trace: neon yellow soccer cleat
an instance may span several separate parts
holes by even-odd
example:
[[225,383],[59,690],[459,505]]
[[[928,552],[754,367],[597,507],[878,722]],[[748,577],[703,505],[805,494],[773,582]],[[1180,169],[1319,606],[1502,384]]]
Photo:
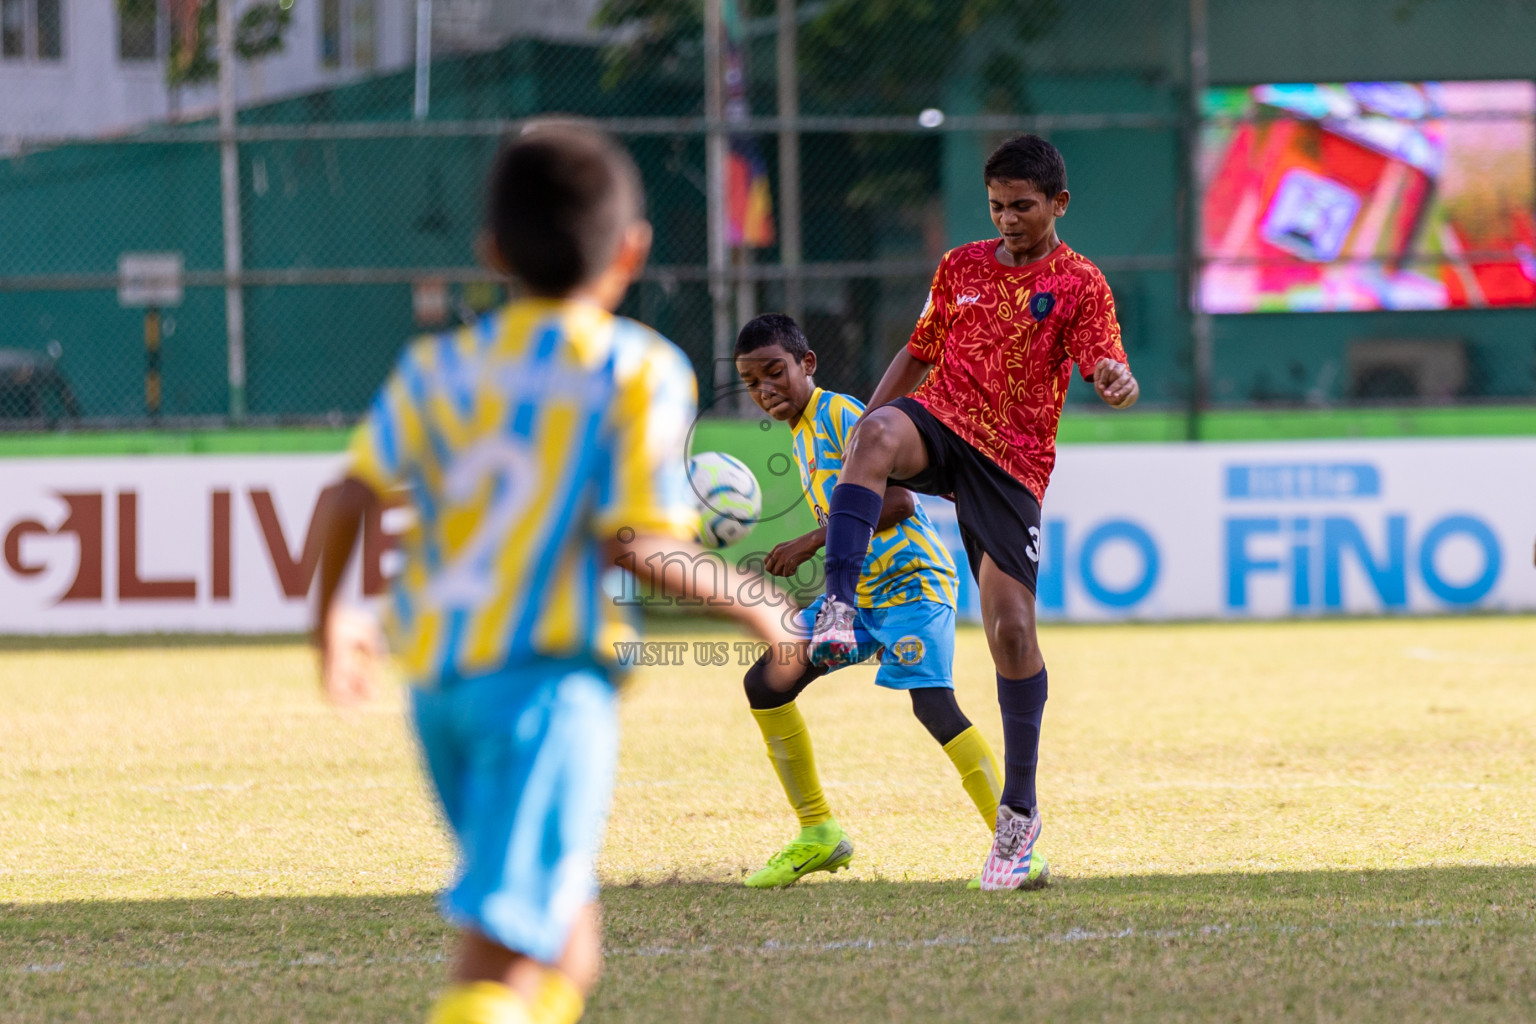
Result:
[[847,867],[853,857],[854,847],[842,829],[833,822],[827,822],[831,827],[819,826],[815,829],[807,829],[770,858],[766,866],[747,878],[743,884],[752,888],[775,888],[789,886],[806,875],[818,871],[834,873]]

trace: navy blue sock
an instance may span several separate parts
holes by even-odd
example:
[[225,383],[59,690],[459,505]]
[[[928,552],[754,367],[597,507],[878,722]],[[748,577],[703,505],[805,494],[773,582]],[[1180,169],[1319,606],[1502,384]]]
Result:
[[1018,811],[1032,812],[1036,806],[1036,770],[1041,726],[1047,694],[1047,671],[1043,668],[1039,673],[1026,679],[1012,679],[997,675],[998,696],[1004,735],[1004,761],[1005,779],[999,802]]
[[831,492],[825,544],[826,593],[847,604],[854,606],[858,582],[867,554],[874,527],[878,521],[884,498],[870,489],[854,484],[838,483]]

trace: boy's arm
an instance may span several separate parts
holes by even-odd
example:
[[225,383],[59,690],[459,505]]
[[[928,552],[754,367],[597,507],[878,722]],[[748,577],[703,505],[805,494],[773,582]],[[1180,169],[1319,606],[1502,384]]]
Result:
[[312,638],[320,652],[322,692],[334,703],[347,707],[370,699],[382,670],[383,642],[372,616],[336,606],[335,597],[366,515],[374,514],[383,494],[393,489],[403,478],[423,439],[423,423],[412,393],[411,381],[419,379],[420,342],[408,345],[349,442],[344,479],[328,490],[317,513],[321,538],[320,581]]
[[686,598],[740,625],[779,654],[770,659],[766,680],[771,688],[788,691],[806,670],[802,638],[787,630],[783,609],[793,609],[792,603],[770,582],[764,581],[764,600],[751,603],[736,599],[724,574],[690,572],[695,560],[707,554],[695,543],[680,541],[673,536],[637,534],[625,529],[628,541],[616,538],[608,544],[609,561],[633,574],[644,593]]
[[[793,576],[799,566],[817,554],[825,544],[825,527],[819,527],[799,537],[776,545],[764,560],[764,569],[771,575],[783,577]],[[876,533],[889,529],[915,514],[916,502],[912,492],[902,487],[888,486],[885,493],[882,509],[875,528]]]
[[[706,554],[694,539],[699,516],[686,471],[685,444],[696,406],[696,383],[689,360],[674,346],[649,332],[627,375],[619,381],[612,409],[614,436],[608,456],[610,464],[591,523],[592,536],[603,546],[611,562],[633,574],[645,593],[685,597],[708,612],[736,621],[783,656],[770,659],[766,681],[773,688],[788,691],[804,672],[803,641],[789,630],[783,613],[794,605],[766,580],[761,581],[764,600],[743,604],[731,590],[730,573],[697,573],[690,570]],[[743,593],[756,589],[751,578],[741,581]]]
[[1115,310],[1113,295],[1102,274],[1093,269],[1065,337],[1067,352],[1077,364],[1083,377],[1092,381],[1100,398],[1114,409],[1128,409],[1139,398],[1139,386],[1129,367]]
[[914,493],[904,487],[887,485],[881,512],[875,528],[876,533],[890,528],[911,517],[916,513],[917,505]]
[[868,403],[865,411],[879,407],[915,390],[942,352],[947,338],[951,307],[947,274],[948,253],[937,266],[927,300],[906,346],[896,354]]
[[335,597],[365,519],[381,501],[371,485],[351,475],[333,488],[323,508],[319,509],[321,544],[319,588],[312,639],[320,651],[322,688],[326,697],[339,706],[354,706],[373,697],[382,656],[375,626],[368,617],[348,614],[335,606]]
[[866,410],[877,408],[913,391],[924,379],[932,365],[919,359],[905,346],[895,356],[869,401]]

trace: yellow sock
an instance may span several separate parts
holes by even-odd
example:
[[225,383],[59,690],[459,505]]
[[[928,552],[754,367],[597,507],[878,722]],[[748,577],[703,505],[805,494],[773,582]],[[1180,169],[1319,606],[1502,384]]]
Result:
[[771,761],[802,828],[808,828],[831,820],[831,813],[821,788],[806,724],[795,703],[791,702],[775,709],[751,709],[765,739]]
[[960,773],[963,787],[971,798],[989,830],[995,829],[1001,786],[997,762],[989,745],[974,724],[944,745],[943,749]]
[[551,969],[545,972],[540,988],[534,1000],[531,1014],[534,1024],[577,1024],[584,1011],[584,998],[574,983],[562,971]]
[[523,999],[509,987],[491,980],[455,984],[438,998],[428,1017],[428,1024],[530,1024],[533,1020]]

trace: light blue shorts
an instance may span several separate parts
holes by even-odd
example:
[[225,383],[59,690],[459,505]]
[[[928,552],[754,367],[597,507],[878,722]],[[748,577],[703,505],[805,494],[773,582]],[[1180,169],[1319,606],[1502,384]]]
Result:
[[594,864],[605,827],[615,774],[618,734],[615,692],[602,669],[587,661],[544,661],[446,685],[440,689],[412,688],[413,713],[426,764],[461,852],[459,877],[441,899],[444,913],[453,924],[475,930],[507,948],[552,964],[564,949],[578,911],[597,894]]
[[[953,687],[952,670],[956,613],[951,605],[932,601],[915,601],[885,608],[858,608],[855,623],[859,663],[878,655],[879,667],[875,679],[876,685],[901,690],[925,687]],[[820,596],[796,618],[800,627],[808,636],[824,599]]]

